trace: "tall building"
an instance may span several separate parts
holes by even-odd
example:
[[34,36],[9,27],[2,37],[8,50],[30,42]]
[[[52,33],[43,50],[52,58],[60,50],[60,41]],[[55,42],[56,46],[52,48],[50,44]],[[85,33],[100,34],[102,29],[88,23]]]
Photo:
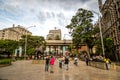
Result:
[[54,30],[50,30],[48,36],[47,34],[47,39],[50,40],[61,40],[61,30],[60,29],[56,29]]
[[99,7],[102,17],[100,18],[100,22],[101,24],[103,37],[111,37],[114,41],[115,49],[115,53],[118,59],[120,60],[120,0],[108,0],[104,0],[105,1],[103,5],[103,0],[99,0],[98,1]]
[[13,24],[13,26],[9,28],[6,28],[2,30],[0,30],[0,39],[4,40],[7,39],[19,41],[20,40],[22,35],[27,35],[25,34],[30,35],[31,35],[33,34],[21,26],[20,25],[16,26]]

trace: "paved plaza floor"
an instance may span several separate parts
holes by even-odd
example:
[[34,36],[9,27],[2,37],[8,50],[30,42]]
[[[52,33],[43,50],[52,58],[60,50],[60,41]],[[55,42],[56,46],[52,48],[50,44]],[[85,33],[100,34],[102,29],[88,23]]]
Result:
[[118,72],[111,70],[104,70],[88,66],[86,66],[85,62],[81,61],[79,61],[79,65],[77,66],[73,65],[73,61],[70,62],[69,66],[69,70],[67,71],[66,72],[64,64],[62,69],[60,69],[58,65],[58,61],[56,60],[54,68],[54,73],[46,72],[44,70],[44,63],[36,64],[32,64],[32,60],[22,60],[24,61],[19,61],[13,62],[11,66],[3,67],[0,68],[0,80],[120,80],[120,72]]

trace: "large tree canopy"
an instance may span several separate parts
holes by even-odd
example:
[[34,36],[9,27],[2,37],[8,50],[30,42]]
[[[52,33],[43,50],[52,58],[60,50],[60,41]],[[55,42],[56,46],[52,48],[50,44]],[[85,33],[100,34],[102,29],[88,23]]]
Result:
[[14,54],[14,51],[17,47],[18,49],[19,43],[18,41],[8,40],[0,40],[0,53],[4,54],[4,53],[8,54],[8,58],[10,54],[11,55],[13,52]]
[[81,44],[82,43],[86,44],[88,47],[89,48],[91,49],[93,46],[93,44],[91,44],[93,41],[93,26],[92,22],[93,14],[91,11],[80,8],[80,10],[79,8],[75,16],[72,17],[71,22],[70,24],[65,27],[71,30],[71,34],[73,38],[73,43],[76,48],[80,48],[79,47]]

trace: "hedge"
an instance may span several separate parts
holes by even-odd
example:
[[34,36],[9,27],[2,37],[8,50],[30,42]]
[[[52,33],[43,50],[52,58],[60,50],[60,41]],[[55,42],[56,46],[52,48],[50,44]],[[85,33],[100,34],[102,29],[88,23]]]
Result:
[[0,64],[11,64],[11,59],[1,59],[0,62]]

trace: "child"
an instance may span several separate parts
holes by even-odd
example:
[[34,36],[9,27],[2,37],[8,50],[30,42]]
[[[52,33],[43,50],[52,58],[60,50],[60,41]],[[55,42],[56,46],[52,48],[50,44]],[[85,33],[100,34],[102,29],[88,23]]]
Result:
[[59,63],[59,68],[63,69],[62,68],[62,60],[60,58]]

